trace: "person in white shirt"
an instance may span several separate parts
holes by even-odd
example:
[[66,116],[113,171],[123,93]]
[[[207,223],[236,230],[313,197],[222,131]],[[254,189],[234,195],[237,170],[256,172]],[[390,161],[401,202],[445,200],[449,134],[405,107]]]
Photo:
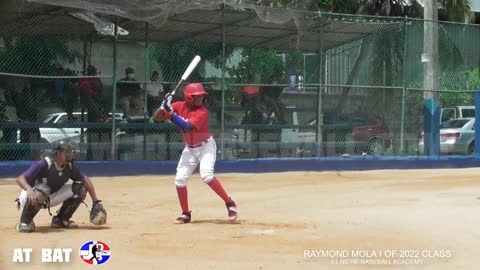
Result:
[[158,71],[153,71],[151,75],[151,81],[152,82],[147,85],[147,109],[150,116],[152,116],[155,111],[160,105],[163,99],[163,97],[164,91],[163,86],[159,81],[160,76]]

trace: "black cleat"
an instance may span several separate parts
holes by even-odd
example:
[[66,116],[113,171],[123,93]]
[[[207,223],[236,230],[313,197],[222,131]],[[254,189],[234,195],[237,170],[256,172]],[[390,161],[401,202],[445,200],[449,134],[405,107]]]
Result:
[[187,212],[182,212],[182,215],[177,218],[175,222],[177,224],[181,224],[190,223],[191,219],[191,211]]
[[16,230],[19,232],[34,232],[35,230],[35,224],[32,220],[29,224],[20,222],[16,225]]
[[64,220],[57,216],[54,216],[52,219],[51,223],[51,227],[56,228],[78,228],[78,226],[74,221],[68,220]]
[[234,201],[233,200],[229,203],[226,203],[226,205],[228,212],[228,220],[231,222],[235,222],[238,217],[238,213],[236,205]]

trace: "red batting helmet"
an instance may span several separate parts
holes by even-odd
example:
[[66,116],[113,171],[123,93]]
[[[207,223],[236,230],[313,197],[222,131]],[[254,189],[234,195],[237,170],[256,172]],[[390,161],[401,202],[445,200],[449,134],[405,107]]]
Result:
[[194,103],[193,102],[193,96],[197,96],[201,95],[204,96],[209,95],[205,91],[201,83],[190,83],[185,87],[184,94],[185,101],[190,104]]

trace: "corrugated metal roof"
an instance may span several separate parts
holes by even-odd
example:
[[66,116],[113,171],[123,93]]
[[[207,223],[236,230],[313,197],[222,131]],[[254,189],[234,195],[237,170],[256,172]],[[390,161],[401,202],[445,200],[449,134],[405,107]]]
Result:
[[[303,33],[299,35],[298,24],[292,19],[282,24],[264,21],[254,9],[235,9],[227,8],[223,18],[222,9],[212,10],[192,9],[170,16],[157,25],[152,25],[149,37],[150,41],[169,42],[184,40],[190,40],[206,44],[222,42],[222,25],[224,17],[226,28],[226,43],[231,46],[244,47],[252,47],[281,50],[288,50],[317,51],[334,47],[363,38],[367,36],[397,27],[399,23],[403,23],[402,19],[388,18],[378,18],[305,12]],[[9,18],[0,25],[0,35],[53,35],[70,36],[81,38],[97,33],[93,24],[74,17],[69,14],[72,10],[79,10],[66,7],[29,3],[16,12],[9,12]],[[145,22],[137,21],[121,18],[119,25],[130,33],[120,38],[123,40],[145,40]],[[95,14],[106,19],[113,19],[110,15]]]

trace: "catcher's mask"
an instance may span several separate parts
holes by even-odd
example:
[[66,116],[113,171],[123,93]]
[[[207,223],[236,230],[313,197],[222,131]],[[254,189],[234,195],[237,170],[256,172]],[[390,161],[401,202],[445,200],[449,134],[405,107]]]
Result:
[[52,154],[55,158],[56,156],[56,155],[59,151],[64,153],[66,161],[69,162],[73,161],[75,159],[75,155],[76,151],[75,147],[71,141],[63,140],[62,140],[55,143],[52,150]]

